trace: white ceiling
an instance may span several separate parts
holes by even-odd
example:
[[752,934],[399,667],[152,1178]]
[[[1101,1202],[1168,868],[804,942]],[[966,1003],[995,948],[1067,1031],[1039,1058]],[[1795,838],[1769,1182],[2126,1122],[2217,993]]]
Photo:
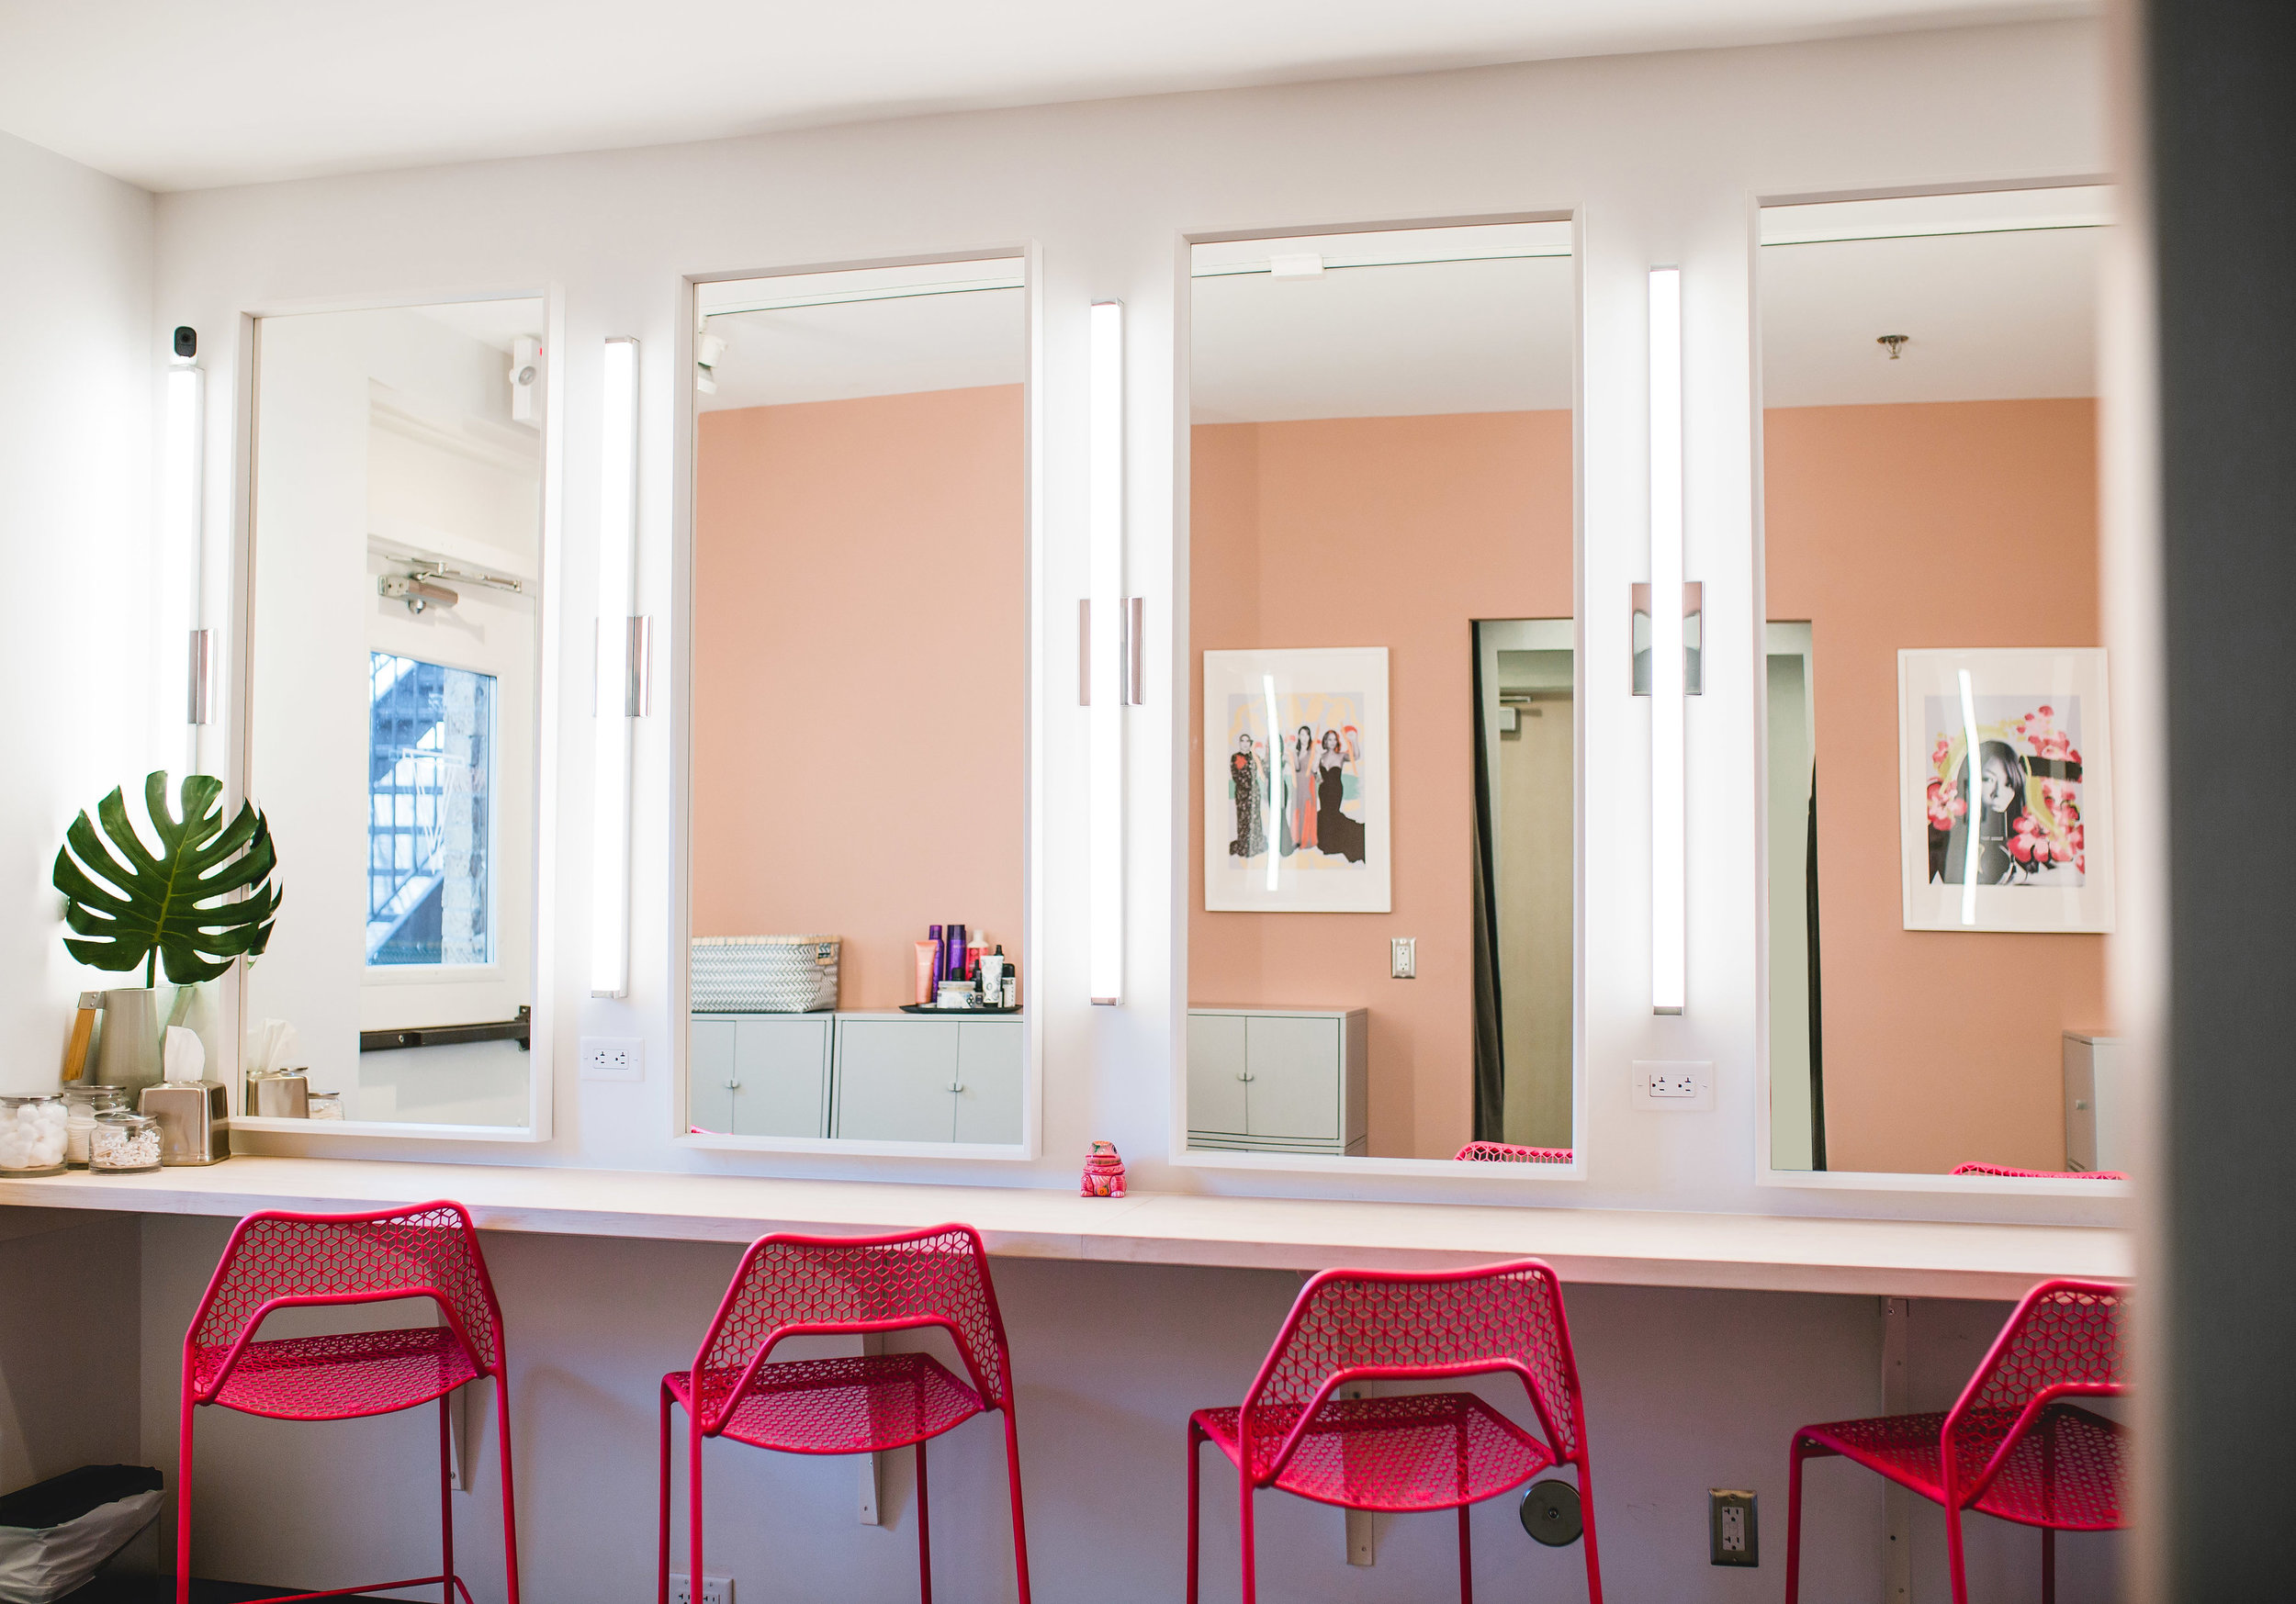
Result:
[[1026,265],[1019,257],[704,283],[696,288],[705,330],[726,344],[710,373],[716,393],[696,393],[697,410],[712,410],[1022,383],[1027,366],[1025,290],[1018,286]]
[[0,0],[0,128],[95,167],[161,191],[485,158],[660,143],[931,111],[1385,73],[1539,59],[1711,46],[2087,14],[2084,0],[883,0],[865,6],[682,0],[400,0],[379,6],[279,0],[109,0],[105,4]]
[[[1767,241],[1760,252],[1763,404],[1772,407],[2086,397],[2096,396],[2097,274],[2111,203],[2109,190],[2093,187],[1975,197],[1940,196],[1766,209],[1761,225]],[[1896,361],[1878,341],[1886,333],[1908,336]],[[1930,229],[1975,229],[1970,232],[1926,232]]]
[[[1566,409],[1571,407],[1575,285],[1569,223],[1537,223],[1253,241],[1194,247],[1191,311],[1190,418],[1199,424],[1344,417],[1391,416]],[[1224,269],[1306,253],[1332,265],[1309,277]]]

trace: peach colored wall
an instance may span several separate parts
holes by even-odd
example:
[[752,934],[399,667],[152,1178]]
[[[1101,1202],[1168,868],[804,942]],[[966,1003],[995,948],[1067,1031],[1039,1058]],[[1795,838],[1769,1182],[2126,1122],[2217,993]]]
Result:
[[[1192,429],[1190,572],[1189,1001],[1194,1005],[1367,1006],[1370,1024],[1370,1152],[1379,1156],[1448,1157],[1471,1135],[1471,933],[1472,619],[1570,616],[1573,595],[1571,418],[1567,411],[1201,425]],[[1387,915],[1207,913],[1202,909],[1201,655],[1203,650],[1363,645],[1389,647],[1391,710],[1392,913]],[[1389,937],[1418,937],[1418,980],[1389,979]]]
[[840,1007],[883,1009],[911,1000],[913,944],[931,923],[960,919],[1019,953],[1023,892],[1026,604],[1023,390],[1010,386],[709,412],[700,417],[695,510],[692,759],[693,934],[819,933],[842,937]]
[[1830,1168],[1937,1172],[1968,1160],[2052,1169],[2063,1165],[2060,1031],[2107,1026],[2103,937],[1905,931],[1901,924],[1896,653],[1902,647],[2095,645],[2099,638],[2094,402],[2073,399],[1773,409],[1765,415],[1767,616],[1813,623],[1827,1139]]

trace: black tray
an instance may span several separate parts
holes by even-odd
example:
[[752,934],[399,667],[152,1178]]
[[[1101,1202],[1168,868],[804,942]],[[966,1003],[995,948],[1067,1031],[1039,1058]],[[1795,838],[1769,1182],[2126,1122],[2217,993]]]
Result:
[[992,1016],[1018,1015],[1024,1010],[1020,1007],[975,1007],[961,1009],[944,1009],[931,1004],[901,1004],[900,1012],[917,1015],[942,1015],[961,1017],[969,1016]]

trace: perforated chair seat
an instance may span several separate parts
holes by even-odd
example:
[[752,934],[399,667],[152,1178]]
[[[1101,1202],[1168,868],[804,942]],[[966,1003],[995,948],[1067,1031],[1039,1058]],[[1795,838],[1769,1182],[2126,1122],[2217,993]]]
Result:
[[[830,1454],[889,1451],[933,1438],[985,1409],[979,1394],[927,1353],[905,1352],[874,1356],[765,1363],[730,1416],[721,1435],[750,1445],[782,1452]],[[739,1381],[740,1371],[725,1367],[705,1372],[703,1385],[708,1408],[718,1408]],[[690,1372],[666,1374],[662,1384],[692,1413]]]
[[[2015,1445],[1998,1475],[1969,1508],[2012,1522],[2072,1531],[2115,1531],[2122,1523],[2127,1478],[2125,1427],[2075,1405],[2058,1402],[2045,1408],[2035,1427]],[[1947,1416],[1941,1412],[1825,1423],[1802,1429],[1798,1437],[1858,1463],[1937,1503],[1945,1502],[1941,1434]],[[2015,1423],[2017,1410],[1973,1410],[1964,1420],[1961,1441],[1962,1475],[1974,1481]]]
[[[1351,1400],[1328,1399],[1312,1420],[1297,1451],[1270,1485],[1300,1497],[1354,1509],[1391,1511],[1435,1510],[1478,1502],[1511,1489],[1556,1463],[1545,1446],[1473,1394],[1450,1392]],[[1264,1474],[1300,1416],[1297,1405],[1262,1405],[1254,1410],[1253,1457]],[[1240,1408],[1199,1410],[1194,1420],[1232,1462],[1242,1465]]]
[[[302,1420],[343,1419],[389,1413],[434,1400],[479,1374],[450,1329],[439,1326],[248,1342],[214,1402],[242,1412],[276,1419]],[[196,1363],[203,1387],[223,1364],[228,1349],[199,1348]]]

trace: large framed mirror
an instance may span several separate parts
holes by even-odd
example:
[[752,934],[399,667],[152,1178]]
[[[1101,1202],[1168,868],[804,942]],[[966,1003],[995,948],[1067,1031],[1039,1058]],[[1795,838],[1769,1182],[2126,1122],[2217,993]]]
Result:
[[1769,1166],[1773,1172],[1976,1176],[1964,1184],[2041,1183],[2126,1172],[2136,1135],[2106,981],[2105,943],[2115,919],[2111,679],[2100,636],[2097,392],[2098,275],[2113,199],[2105,186],[2080,185],[1764,207],[1760,213],[1759,277],[1766,647]]
[[1191,241],[1188,247],[1190,759],[1186,1066],[1174,1149],[1203,1165],[1467,1171],[1462,1161],[1507,1161],[1525,1177],[1573,1178],[1581,1082],[1578,1069],[1574,407],[1577,301],[1571,220],[1552,219]]
[[536,916],[545,560],[546,303],[541,297],[264,316],[255,320],[242,784],[271,820],[287,898],[267,955],[245,969],[240,1004],[244,1044],[234,1117],[242,1128],[398,1130],[501,1139],[547,1134],[547,1058],[535,1052],[534,1007],[547,959]]
[[1030,687],[1030,318],[1028,257],[1013,254],[695,282],[690,628],[688,1017],[676,1139],[720,1149],[1003,1159],[1031,1156],[1037,1141],[1036,1051],[1028,1005],[1034,975],[1025,919]]

